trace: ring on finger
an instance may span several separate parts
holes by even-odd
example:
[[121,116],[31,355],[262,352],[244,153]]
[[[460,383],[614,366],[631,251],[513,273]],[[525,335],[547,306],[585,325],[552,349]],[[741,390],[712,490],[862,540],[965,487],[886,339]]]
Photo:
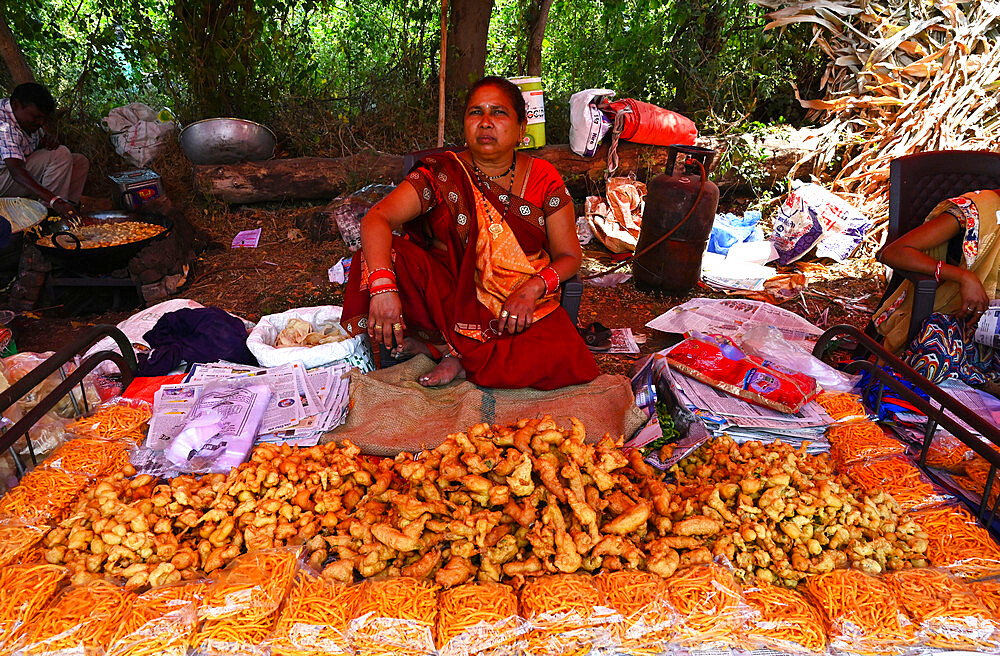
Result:
[[506,317],[510,316],[507,310],[502,310],[500,314],[500,318],[503,319],[508,318]]
[[509,317],[511,319],[517,320],[518,319],[518,315],[514,314],[510,314]]
[[393,330],[395,331],[402,330],[403,327],[402,324],[397,322],[392,325]]

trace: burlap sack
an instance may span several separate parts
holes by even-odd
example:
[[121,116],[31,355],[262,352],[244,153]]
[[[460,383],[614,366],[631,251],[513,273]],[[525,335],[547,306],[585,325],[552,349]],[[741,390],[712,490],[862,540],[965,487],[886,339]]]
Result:
[[480,388],[465,380],[457,381],[440,388],[425,388],[415,381],[434,367],[433,361],[421,355],[399,365],[366,374],[354,370],[351,374],[351,391],[352,407],[346,423],[323,437],[322,442],[350,440],[370,455],[393,456],[403,451],[416,451],[437,446],[448,434],[465,430],[477,423],[512,423],[520,419],[551,415],[560,426],[569,426],[569,417],[578,417],[587,429],[587,441],[596,441],[606,433],[628,438],[646,422],[646,415],[636,406],[628,379],[622,376],[602,375],[590,383],[546,392],[531,389],[505,390]]

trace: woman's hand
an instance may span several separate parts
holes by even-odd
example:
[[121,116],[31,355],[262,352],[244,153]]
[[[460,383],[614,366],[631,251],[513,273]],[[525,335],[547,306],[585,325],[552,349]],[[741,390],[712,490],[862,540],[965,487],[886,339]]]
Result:
[[500,323],[500,333],[516,334],[524,331],[531,325],[536,302],[543,297],[545,290],[545,284],[538,276],[532,276],[507,297],[499,317]]
[[397,344],[402,344],[405,327],[402,316],[402,305],[398,292],[379,293],[371,298],[369,305],[368,332],[373,344],[382,344],[388,349],[393,348],[393,339],[394,335]]
[[962,301],[962,306],[954,315],[959,318],[970,319],[976,319],[988,308],[990,300],[981,282],[975,274],[965,269],[960,284],[960,293]]

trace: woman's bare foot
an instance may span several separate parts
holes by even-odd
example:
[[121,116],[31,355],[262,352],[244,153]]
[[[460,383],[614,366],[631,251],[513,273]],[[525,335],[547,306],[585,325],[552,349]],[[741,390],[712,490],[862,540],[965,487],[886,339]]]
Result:
[[419,354],[427,355],[434,358],[434,356],[427,343],[422,340],[410,337],[405,337],[403,341],[402,345],[397,345],[391,352],[392,357],[398,359]]
[[435,387],[445,385],[456,379],[465,377],[465,371],[459,359],[450,355],[446,355],[429,373],[419,378],[417,382],[426,387]]

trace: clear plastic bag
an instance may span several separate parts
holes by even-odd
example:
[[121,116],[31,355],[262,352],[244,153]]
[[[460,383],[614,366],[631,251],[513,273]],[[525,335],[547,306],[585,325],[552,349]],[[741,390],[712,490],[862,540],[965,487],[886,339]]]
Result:
[[873,495],[881,491],[890,494],[904,511],[909,512],[939,504],[952,499],[947,493],[937,490],[923,473],[903,455],[857,463],[847,468],[844,473],[852,479],[869,494]]
[[920,642],[927,647],[945,649],[958,649],[996,653],[1000,647],[1000,624],[980,602],[968,587],[941,570],[924,568],[905,570],[888,574],[885,579],[907,613],[916,625]]
[[959,474],[964,473],[968,462],[975,459],[977,455],[971,448],[956,437],[943,433],[933,437],[927,455],[926,462],[928,466]]
[[68,472],[81,474],[94,478],[118,471],[130,463],[129,456],[130,446],[128,442],[80,438],[68,441],[58,448],[45,462],[46,467],[64,470]]
[[980,602],[991,614],[994,619],[1000,621],[1000,579],[987,579],[985,580],[969,582],[968,586]]
[[205,593],[209,582],[203,579],[155,588],[138,595],[114,637],[105,649],[105,656],[186,656],[197,621],[197,608]]
[[227,473],[247,460],[272,396],[271,388],[251,378],[225,378],[206,383],[179,433],[171,439],[164,451],[165,458],[181,471],[203,473]]
[[357,656],[389,656],[395,654],[419,656],[433,654],[435,650],[434,633],[438,610],[438,587],[430,582],[409,577],[401,577],[369,581],[349,629],[350,642]]
[[[853,389],[860,377],[849,375],[834,368],[812,355],[812,353],[801,346],[787,340],[778,328],[764,323],[755,323],[742,337],[741,344],[746,352],[794,371],[799,371],[812,377],[825,391],[848,392]],[[862,405],[861,417],[865,416]]]
[[84,475],[51,468],[41,467],[28,473],[15,488],[8,491],[0,500],[0,515],[8,515],[19,518],[30,523],[45,523],[57,520],[74,501],[88,482],[88,477]]
[[[981,499],[984,493],[991,466],[989,462],[975,453],[973,456],[963,464],[962,471],[967,478],[956,477],[956,481],[964,488],[973,492]],[[1000,481],[994,481],[990,494],[989,502],[990,508],[997,502],[997,498],[1000,493]]]
[[[38,353],[24,352],[5,357],[2,361],[6,371],[6,379],[12,385],[55,353],[53,352]],[[39,402],[62,382],[64,376],[57,371],[45,379],[15,404],[20,413],[26,413],[35,407]],[[69,420],[78,414],[77,408],[84,408],[83,399],[79,386],[76,386],[60,400],[48,413]],[[84,380],[84,390],[88,403],[95,407],[101,401],[97,391],[89,381]],[[71,362],[64,365],[63,370],[66,376],[76,369],[76,364]],[[11,419],[15,419],[19,417],[10,416]]]
[[898,440],[888,436],[878,424],[868,421],[851,421],[830,425],[826,431],[826,437],[830,444],[830,454],[841,471],[857,462],[866,462],[880,458],[905,454],[907,446]]
[[350,622],[355,615],[364,590],[364,585],[346,585],[329,580],[303,569],[298,574],[268,642],[272,656],[298,656],[349,655],[353,653],[347,635]]
[[0,518],[0,568],[15,562],[39,543],[51,527],[47,525],[29,522],[13,517]]
[[286,597],[298,570],[302,548],[282,548],[251,552],[236,558],[220,573],[216,581],[210,585],[198,610],[198,618],[203,621],[191,642],[204,655],[252,655],[266,653],[266,642],[277,620],[279,608]]
[[6,650],[13,645],[16,631],[30,621],[45,607],[66,581],[68,573],[65,568],[48,564],[3,566],[0,570],[0,649]]
[[693,651],[725,649],[739,643],[739,629],[748,613],[739,587],[730,568],[717,563],[711,563],[681,570],[667,581],[670,601],[680,614],[680,620],[674,640],[687,649]]
[[832,419],[838,422],[867,421],[868,415],[861,396],[857,394],[846,392],[837,393],[823,392],[816,397],[816,401]]
[[757,582],[743,588],[744,599],[750,611],[746,628],[748,642],[752,649],[770,649],[785,653],[822,653],[827,649],[826,630],[821,612],[802,594],[794,590],[761,582]]
[[120,398],[115,398],[99,406],[92,414],[74,421],[66,427],[67,432],[79,437],[96,439],[125,440],[137,445],[142,443],[148,430],[148,422],[152,415],[152,406],[146,402]]
[[95,581],[84,585],[70,587],[61,594],[29,624],[18,642],[18,653],[26,655],[51,654],[64,653],[70,650],[84,654],[99,653],[110,643],[129,610],[135,595],[111,583],[104,581]]
[[811,598],[823,612],[827,622],[830,645],[836,650],[856,654],[875,654],[888,655],[905,653],[916,641],[915,628],[902,610],[894,593],[884,581],[856,570],[835,570],[830,572],[813,576],[806,580],[806,589]]
[[526,621],[519,617],[517,597],[509,586],[495,583],[467,583],[441,592],[439,596],[439,611],[436,636],[440,656],[470,656],[474,655],[513,656],[519,653],[519,641],[529,628]]
[[24,438],[19,439],[15,446],[22,459],[33,451],[36,458],[40,458],[52,452],[65,442],[67,438],[67,427],[70,421],[48,412],[36,424],[29,429],[28,436],[31,440],[31,447],[30,451]]
[[911,515],[928,536],[927,556],[935,567],[944,568],[961,578],[978,578],[1000,575],[1000,548],[990,535],[964,507],[952,503],[915,512]]
[[608,604],[623,617],[623,622],[618,626],[616,652],[635,656],[658,653],[663,642],[669,639],[676,630],[681,620],[680,615],[670,602],[667,581],[658,575],[646,572],[624,571],[606,572],[594,577],[595,583],[607,599]]
[[585,653],[589,649],[602,649],[614,647],[623,619],[619,613],[609,606],[608,601],[590,576],[577,574],[555,574],[532,579],[525,583],[520,592],[521,611],[532,628],[525,637],[523,651],[528,656],[567,656],[571,654]]

